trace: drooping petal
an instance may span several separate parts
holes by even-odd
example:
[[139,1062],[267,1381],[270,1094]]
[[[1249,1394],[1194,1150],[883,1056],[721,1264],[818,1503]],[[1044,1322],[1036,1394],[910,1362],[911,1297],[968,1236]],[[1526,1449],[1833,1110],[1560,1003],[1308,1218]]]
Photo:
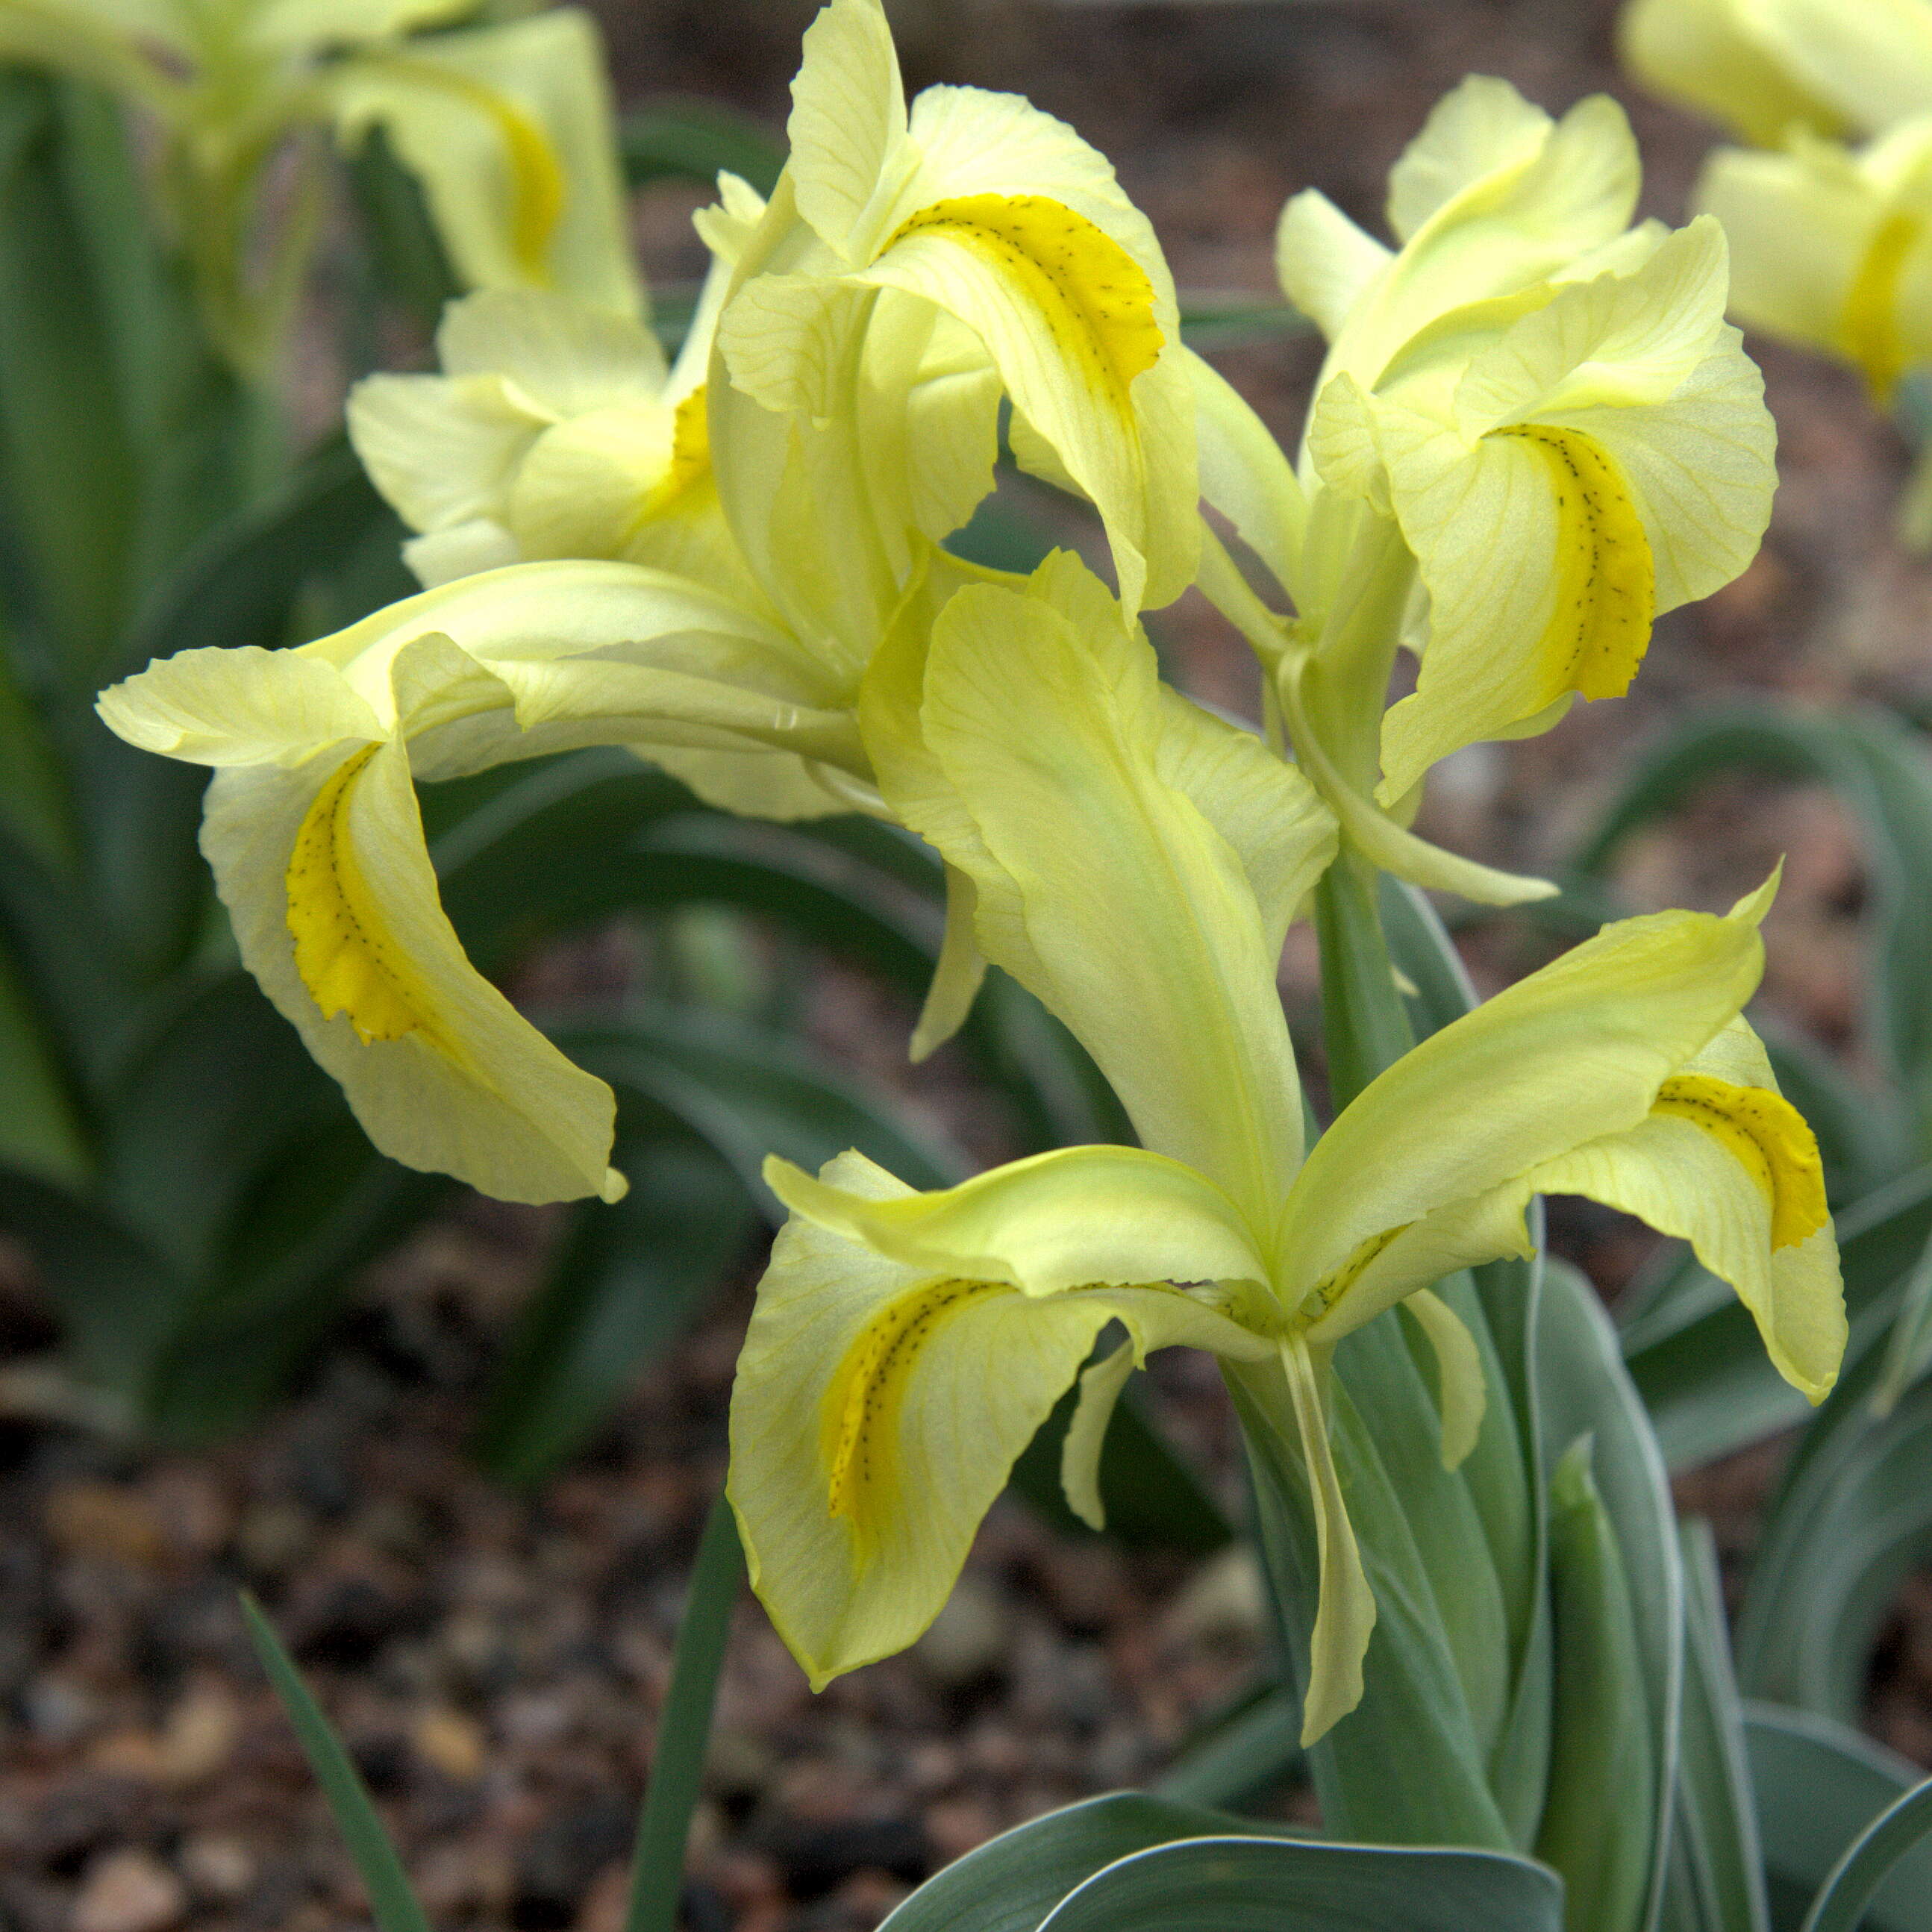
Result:
[[1332,1273],[1361,1263],[1367,1247],[1439,1210],[1477,1199],[1591,1140],[1636,1127],[1648,1117],[1660,1089],[1738,1015],[1762,971],[1762,894],[1723,916],[1676,911],[1622,920],[1432,1036],[1370,1084],[1318,1141],[1296,1180],[1283,1221],[1282,1277],[1290,1292],[1310,1292]]
[[1178,344],[1178,320],[1163,268],[1158,284],[1137,254],[1083,212],[1042,195],[957,195],[914,213],[858,280],[928,300],[966,325],[980,339],[1015,406],[1102,517],[1126,603],[1133,610],[1170,601],[1193,575],[1197,484],[1190,388],[1169,346]]
[[1535,1185],[1546,1191],[1576,1192],[1636,1216],[1662,1232],[1689,1240],[1703,1265],[1731,1284],[1754,1317],[1774,1366],[1815,1403],[1834,1383],[1846,1337],[1846,1322],[1816,1141],[1801,1115],[1780,1096],[1768,1058],[1747,1024],[1737,1020],[1662,1088],[1648,1118],[1630,1130],[1588,1143],[1532,1172]]
[[568,7],[520,20],[356,53],[325,70],[322,80],[343,139],[352,143],[380,124],[404,165],[422,182],[440,236],[460,277],[475,288],[552,288],[627,314],[639,311],[643,299],[630,249],[616,164],[614,116],[600,37],[590,14]]
[[1468,1327],[1449,1306],[1430,1289],[1420,1289],[1406,1299],[1406,1305],[1425,1331],[1435,1354],[1437,1364],[1442,1463],[1448,1469],[1458,1468],[1475,1445],[1486,1407],[1487,1394],[1481,1357]]
[[458,377],[378,374],[362,380],[351,392],[346,414],[351,442],[375,486],[410,526],[418,532],[438,532],[486,518],[500,526],[509,488],[518,466],[547,424],[494,375]]
[[1196,486],[1192,407],[1179,362],[1178,316],[1169,271],[1150,224],[1120,190],[1110,164],[1067,125],[1016,96],[944,86],[926,90],[913,106],[908,148],[916,164],[898,188],[866,281],[901,288],[945,309],[976,334],[1019,413],[1102,515],[1125,601],[1132,610],[1172,602],[1192,578]]
[[1132,1345],[1125,1342],[1081,1372],[1076,1405],[1063,1439],[1060,1476],[1063,1491],[1074,1514],[1096,1532],[1106,1528],[1106,1510],[1100,1486],[1100,1465],[1108,1427],[1119,1397],[1137,1364]]
[[1319,1580],[1317,1612],[1310,1640],[1310,1681],[1304,1698],[1301,1740],[1305,1748],[1317,1741],[1360,1702],[1363,1691],[1362,1664],[1376,1618],[1376,1610],[1333,1454],[1327,1399],[1328,1354],[1300,1340],[1282,1345],[1280,1352],[1304,1459],[1317,1535]]
[[1568,692],[1613,697],[1627,688],[1648,646],[1654,604],[1654,560],[1628,484],[1596,440],[1580,433],[1530,426],[1466,443],[1454,431],[1393,404],[1374,404],[1374,426],[1399,518],[1430,596],[1430,631],[1414,692],[1390,710],[1382,724],[1380,800],[1385,804],[1408,793],[1436,760],[1544,712]]
[[1072,1027],[1122,1096],[1146,1144],[1201,1168],[1265,1224],[1298,1157],[1301,1123],[1293,1058],[1274,981],[1281,934],[1294,908],[1333,854],[1334,824],[1303,779],[1248,736],[1162,693],[1150,647],[1123,623],[1118,607],[1075,559],[1049,559],[1026,593],[986,586],[959,590],[933,626],[918,736],[866,733],[882,788],[901,816],[975,880],[982,946]]
[[220,771],[210,788],[202,838],[245,964],[322,1066],[340,1082],[353,1110],[376,1146],[406,1166],[450,1174],[497,1198],[534,1202],[620,1194],[623,1182],[608,1166],[614,1109],[609,1088],[567,1060],[470,965],[440,905],[402,746],[390,743],[287,770],[262,764]]
[[[1006,1483],[1012,1465],[1112,1321],[1126,1325],[1135,1354],[1178,1341],[1232,1348],[1253,1358],[1272,1346],[1177,1291],[1158,1286],[1081,1289],[1036,1299],[1003,1283],[950,1279],[900,1263],[797,1216],[778,1235],[737,1369],[732,1402],[730,1496],[739,1518],[754,1587],[814,1684],[905,1646],[932,1620],[953,1583],[980,1520]],[[827,1165],[818,1185],[887,1208],[908,1191],[855,1153]]]

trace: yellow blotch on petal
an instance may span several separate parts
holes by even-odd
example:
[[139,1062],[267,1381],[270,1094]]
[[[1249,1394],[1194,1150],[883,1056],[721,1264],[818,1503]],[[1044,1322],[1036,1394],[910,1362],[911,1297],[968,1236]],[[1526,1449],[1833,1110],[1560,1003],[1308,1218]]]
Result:
[[1918,216],[1900,210],[1880,222],[1849,288],[1840,321],[1840,346],[1864,374],[1875,402],[1880,406],[1888,406],[1907,359],[1898,316],[1900,282],[1906,258],[1924,232],[1924,224]]
[[1388,1228],[1362,1241],[1343,1263],[1318,1282],[1312,1292],[1324,1311],[1334,1306],[1378,1256],[1411,1223],[1403,1222]]
[[392,54],[365,54],[364,63],[394,69],[413,82],[440,90],[490,120],[502,140],[509,169],[512,202],[508,224],[511,248],[519,266],[538,287],[550,285],[548,256],[550,244],[562,214],[567,190],[564,168],[542,126],[514,100],[472,76],[436,62]]
[[710,466],[706,388],[701,385],[678,402],[674,414],[670,460],[665,473],[646,494],[639,520],[646,522],[667,512],[682,500],[710,475]]
[[847,1352],[824,1399],[821,1446],[831,1515],[851,1522],[863,1546],[872,1540],[880,1519],[891,1510],[897,1492],[898,1424],[908,1384],[922,1351],[952,1318],[987,1297],[1018,1292],[1004,1283],[944,1278],[926,1283],[895,1300],[871,1318]]
[[1575,429],[1525,423],[1492,433],[1528,441],[1539,451],[1548,466],[1557,514],[1555,608],[1540,645],[1551,701],[1571,690],[1590,700],[1621,696],[1627,691],[1647,650],[1655,610],[1654,566],[1649,544],[1628,490],[1614,462],[1594,439]]
[[430,1004],[408,964],[386,933],[384,921],[357,863],[346,821],[355,782],[381,746],[371,746],[346,759],[316,796],[298,830],[286,875],[288,927],[294,939],[296,970],[326,1019],[346,1012],[363,1042],[396,1040],[414,1031],[430,1031]]
[[1688,1120],[1713,1136],[1738,1161],[1761,1190],[1772,1210],[1772,1245],[1774,1250],[1802,1244],[1826,1224],[1828,1214],[1820,1156],[1815,1136],[1801,1114],[1779,1094],[1767,1088],[1737,1084],[1707,1076],[1684,1074],[1665,1081],[1654,1104],[1654,1112]]
[[988,194],[941,200],[917,212],[902,225],[887,245],[917,233],[936,233],[973,251],[1014,283],[1045,320],[1056,345],[1118,410],[1126,414],[1133,378],[1154,364],[1165,338],[1154,316],[1154,291],[1147,274],[1126,250],[1088,218],[1050,197]]

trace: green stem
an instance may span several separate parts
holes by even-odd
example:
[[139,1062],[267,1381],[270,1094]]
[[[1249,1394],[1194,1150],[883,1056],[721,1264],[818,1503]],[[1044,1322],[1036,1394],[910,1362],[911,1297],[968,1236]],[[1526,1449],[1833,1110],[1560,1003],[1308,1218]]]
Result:
[[719,1671],[728,1636],[731,1612],[746,1571],[734,1513],[722,1493],[712,1507],[699,1548],[674,1653],[671,1682],[660,1716],[658,1737],[637,1838],[625,1932],[674,1932],[678,1920],[686,1848],[707,1748]]
[[1320,957],[1324,1028],[1332,1102],[1336,1112],[1415,1043],[1410,1021],[1397,986],[1379,915],[1377,871],[1346,847],[1316,887],[1316,914]]

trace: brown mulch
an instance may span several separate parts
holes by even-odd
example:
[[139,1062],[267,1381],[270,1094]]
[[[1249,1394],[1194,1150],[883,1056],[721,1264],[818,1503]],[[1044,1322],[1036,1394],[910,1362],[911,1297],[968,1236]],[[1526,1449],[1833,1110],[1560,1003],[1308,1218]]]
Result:
[[[253,1438],[202,1455],[140,1454],[64,1430],[10,1428],[0,1480],[0,1922],[22,1932],[313,1931],[360,1922],[359,1892],[289,1728],[254,1660],[236,1606],[240,1589],[257,1592],[382,1803],[436,1924],[617,1932],[627,1856],[698,1531],[722,1478],[730,1378],[750,1298],[742,1286],[640,1388],[588,1454],[530,1498],[506,1494],[465,1455],[500,1297],[536,1255],[526,1217],[481,1203],[379,1270],[364,1306],[301,1397]],[[911,1882],[1008,1825],[1091,1792],[1150,1780],[1198,1718],[1249,1681],[1262,1648],[1258,1586],[1240,1556],[1206,1567],[1054,1535],[1016,1504],[1000,1506],[948,1610],[911,1653],[842,1679],[818,1700],[748,1596],[736,1617],[693,1852],[689,1923],[740,1930],[868,1926]],[[1164,1364],[1172,1422],[1226,1478],[1233,1447],[1208,1364]]]
[[[478,1474],[464,1448],[506,1314],[538,1271],[543,1220],[476,1202],[375,1271],[355,1318],[292,1403],[254,1436],[205,1454],[146,1453],[44,1424],[0,1424],[0,1927],[6,1932],[321,1932],[365,1922],[346,1857],[242,1633],[236,1591],[258,1592],[344,1734],[398,1832],[436,1925],[616,1932],[625,1858],[692,1552],[722,1470],[730,1370],[748,1303],[745,1284],[639,1390],[593,1448],[533,1497],[508,1496]],[[1016,1507],[1000,1508],[951,1609],[913,1653],[844,1679],[817,1700],[748,1600],[737,1615],[694,1852],[689,1923],[704,1932],[871,1926],[910,1882],[1008,1824],[1084,1793],[1152,1778],[1194,1724],[1247,1680],[1262,1648],[1254,1578],[1234,1560],[1204,1570],[1048,1534]],[[1630,104],[1648,162],[1648,207],[1676,217],[1708,132],[1624,88],[1611,62],[1604,0],[1337,0],[1337,4],[1051,7],[1038,0],[907,0],[900,22],[911,76],[1022,88],[1102,145],[1163,235],[1184,287],[1269,291],[1271,228],[1286,194],[1311,184],[1372,220],[1387,166],[1438,94],[1471,68],[1504,74],[1552,109],[1605,86]],[[1632,698],[1581,710],[1547,739],[1464,753],[1438,775],[1426,826],[1462,850],[1532,869],[1574,846],[1636,747],[1691,706],[1745,689],[1817,704],[1870,698],[1919,712],[1932,703],[1932,571],[1894,552],[1886,526],[1905,452],[1846,374],[1758,344],[1781,431],[1784,483],[1765,554],[1729,590],[1665,622]],[[1789,1023],[1850,1052],[1856,1017],[1860,859],[1831,802],[1805,788],[1727,786],[1630,849],[1618,877],[1635,903],[1718,905],[1787,855],[1766,994]],[[779,119],[808,0],[605,0],[622,94],[710,94]],[[1872,1714],[1882,1736],[1932,1762],[1932,1583],[1902,1600]],[[1252,705],[1252,667],[1210,614],[1190,602],[1162,625],[1185,682],[1217,703]],[[1235,1485],[1233,1434],[1209,1368],[1178,1360],[1161,1366],[1163,1411],[1226,1488]],[[1285,436],[1293,434],[1316,356],[1305,338],[1241,349],[1222,364]],[[1759,1450],[1682,1486],[1742,1562],[1776,1456]],[[834,988],[821,1022],[825,1040],[881,1074],[896,1068],[904,1014],[860,986]],[[1565,1208],[1556,1235],[1614,1293],[1650,1247],[1617,1218]],[[682,228],[692,196],[667,188],[646,194],[640,224],[652,275],[674,280],[702,266]],[[1504,921],[1469,935],[1472,967],[1493,986],[1534,963],[1535,935]],[[0,1293],[0,1348],[42,1348],[45,1328],[14,1278]],[[907,1088],[982,1142],[944,1066]],[[1291,1003],[1306,1010],[1314,960],[1298,934],[1283,974]]]

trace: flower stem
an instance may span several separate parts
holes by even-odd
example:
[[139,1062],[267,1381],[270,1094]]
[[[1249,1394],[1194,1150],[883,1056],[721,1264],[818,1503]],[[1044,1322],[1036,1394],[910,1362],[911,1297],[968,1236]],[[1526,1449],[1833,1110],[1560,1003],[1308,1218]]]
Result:
[[1395,978],[1378,907],[1378,874],[1372,864],[1346,848],[1316,889],[1316,916],[1320,955],[1324,1027],[1332,1102],[1338,1112],[1371,1081],[1414,1044],[1412,1028]]
[[729,1631],[731,1611],[746,1572],[734,1513],[722,1493],[713,1504],[701,1540],[674,1648],[670,1684],[660,1715],[658,1736],[636,1840],[626,1932],[674,1932],[679,1916],[686,1843],[706,1751],[718,1676]]

